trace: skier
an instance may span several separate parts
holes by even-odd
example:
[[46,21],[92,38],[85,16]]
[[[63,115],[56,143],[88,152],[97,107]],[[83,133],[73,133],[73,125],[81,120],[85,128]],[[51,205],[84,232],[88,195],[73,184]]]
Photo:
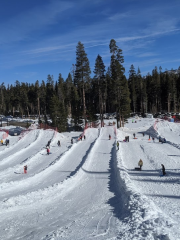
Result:
[[86,137],[84,134],[84,139],[85,141]]
[[49,147],[47,147],[47,153],[49,156],[50,151]]
[[149,141],[151,138],[149,134],[149,136]]
[[3,140],[1,138],[1,145],[3,145]]
[[144,132],[142,133],[143,135],[144,138]]
[[111,140],[111,135],[109,133],[109,140]]
[[9,145],[9,139],[6,139],[6,146]]
[[138,163],[138,166],[140,167],[140,171],[143,165],[143,161],[140,159]]
[[57,145],[60,146],[61,146],[60,141],[61,140],[58,140]]
[[71,144],[73,144],[73,138],[71,138]]
[[80,137],[80,138],[82,142],[82,134]]
[[166,174],[164,165],[162,164],[161,163],[162,168],[163,176]]
[[51,140],[49,140],[46,146],[47,147],[49,147],[50,146]]
[[27,165],[25,165],[24,168],[24,174],[28,173],[27,172]]
[[133,133],[134,139],[135,137],[135,133]]
[[152,139],[154,143],[155,141],[154,137],[153,136]]
[[117,147],[119,151],[119,142],[117,140]]

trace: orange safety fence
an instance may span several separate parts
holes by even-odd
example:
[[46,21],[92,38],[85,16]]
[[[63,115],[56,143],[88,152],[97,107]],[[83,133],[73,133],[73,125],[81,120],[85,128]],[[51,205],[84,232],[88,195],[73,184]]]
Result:
[[9,130],[7,129],[0,129],[0,131],[4,132],[2,135],[2,139],[6,139],[7,138],[9,134]]

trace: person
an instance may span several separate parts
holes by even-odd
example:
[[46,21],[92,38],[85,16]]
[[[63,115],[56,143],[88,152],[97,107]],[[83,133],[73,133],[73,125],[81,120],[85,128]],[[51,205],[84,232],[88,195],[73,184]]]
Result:
[[85,141],[86,137],[84,134],[84,139]]
[[1,139],[1,145],[3,145],[3,139]]
[[73,138],[71,138],[71,144],[73,144]]
[[9,139],[6,139],[6,146],[9,145]]
[[140,171],[143,165],[143,162],[141,158],[138,163],[139,168],[140,166]]
[[162,168],[163,176],[166,174],[164,165],[162,164],[161,163]]
[[49,156],[50,151],[49,147],[47,147],[47,153]]
[[133,133],[134,139],[135,137],[135,133]]
[[82,142],[82,134],[80,137],[80,138]]
[[119,142],[117,140],[117,147],[119,151]]
[[27,172],[27,165],[25,165],[24,168],[24,174],[28,173]]
[[149,141],[151,138],[149,134],[149,136]]
[[61,146],[60,141],[59,139],[57,145],[60,146]]
[[153,136],[152,139],[154,143],[155,141],[154,137]]
[[144,132],[142,133],[143,135],[144,138]]
[[109,133],[109,140],[111,140],[111,135]]
[[49,140],[46,146],[46,147],[50,147],[51,140]]

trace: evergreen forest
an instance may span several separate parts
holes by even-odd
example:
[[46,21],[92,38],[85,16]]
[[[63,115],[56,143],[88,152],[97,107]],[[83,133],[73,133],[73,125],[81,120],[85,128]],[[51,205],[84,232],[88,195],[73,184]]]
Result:
[[91,72],[89,61],[83,44],[79,41],[76,48],[76,62],[73,66],[73,70],[68,75],[67,79],[63,79],[61,73],[55,82],[53,75],[48,75],[46,82],[43,79],[40,83],[38,80],[33,84],[25,83],[20,83],[17,79],[14,85],[5,86],[3,82],[0,86],[0,114],[6,115],[19,116],[19,117],[36,115],[39,119],[43,118],[46,123],[49,116],[52,121],[52,126],[56,126],[60,132],[67,130],[67,117],[72,117],[75,126],[82,122],[82,118],[86,121],[95,121],[97,112],[100,115],[101,125],[103,125],[103,113],[117,113],[117,122],[119,127],[124,125],[124,121],[129,117],[131,112],[138,112],[142,114],[147,112],[154,113],[165,111],[170,112],[180,112],[180,66],[177,72],[169,71],[162,72],[162,68],[155,67],[152,71],[142,78],[140,68],[135,70],[133,64],[130,66],[128,79],[125,75],[124,60],[122,49],[117,46],[115,39],[111,39],[109,46],[111,56],[109,68],[105,70],[105,66],[102,58],[99,54],[95,60],[94,72]]

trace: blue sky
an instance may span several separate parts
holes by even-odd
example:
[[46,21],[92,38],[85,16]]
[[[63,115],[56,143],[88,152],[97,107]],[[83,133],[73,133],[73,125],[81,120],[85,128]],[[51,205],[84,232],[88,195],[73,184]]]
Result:
[[58,78],[60,72],[65,80],[72,69],[72,64],[76,64],[76,47],[79,40],[83,43],[91,65],[92,77],[96,56],[100,54],[107,68],[110,62],[109,44],[111,39],[115,39],[118,46],[122,49],[124,58],[124,65],[127,77],[131,64],[133,64],[136,70],[140,68],[142,75],[146,75],[149,71],[151,73],[155,66],[161,66],[163,70],[170,69],[177,69],[180,65],[180,1],[178,0],[158,0],[154,1],[140,0],[62,0],[34,0],[30,1],[18,0],[9,0],[0,2],[0,83],[10,84],[14,84],[17,79],[21,82],[35,83],[36,80],[42,81],[46,81],[48,74],[53,75],[55,82]]

